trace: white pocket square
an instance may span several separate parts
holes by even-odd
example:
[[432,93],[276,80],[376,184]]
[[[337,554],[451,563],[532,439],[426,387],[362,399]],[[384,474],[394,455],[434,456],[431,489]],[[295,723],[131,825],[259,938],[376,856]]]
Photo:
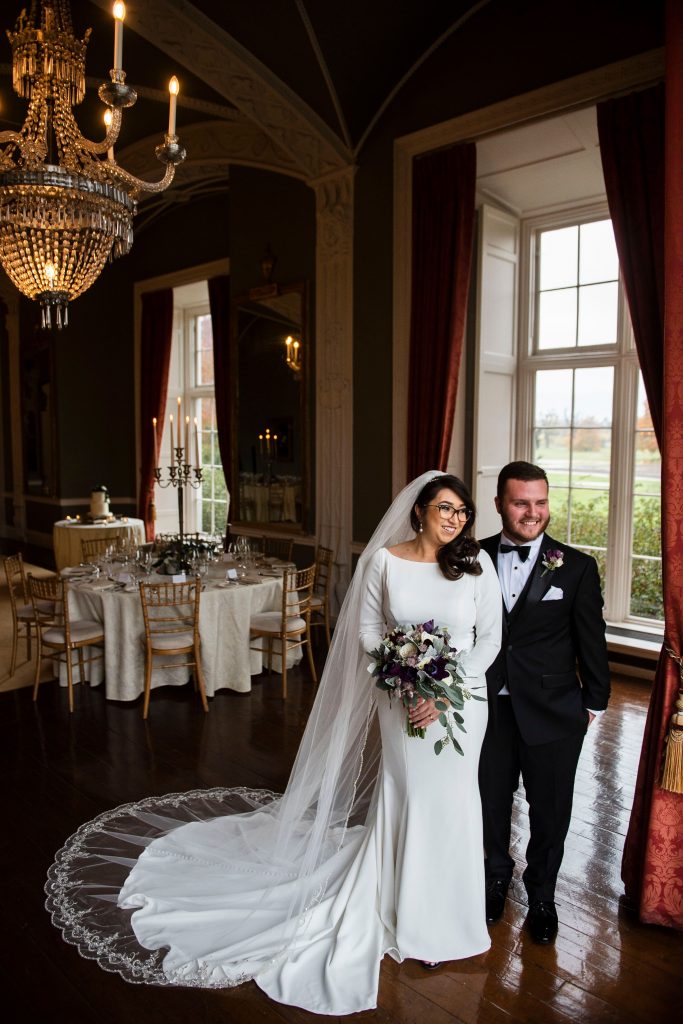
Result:
[[563,590],[558,587],[551,586],[545,594],[542,599],[544,601],[550,601],[559,600],[563,599]]

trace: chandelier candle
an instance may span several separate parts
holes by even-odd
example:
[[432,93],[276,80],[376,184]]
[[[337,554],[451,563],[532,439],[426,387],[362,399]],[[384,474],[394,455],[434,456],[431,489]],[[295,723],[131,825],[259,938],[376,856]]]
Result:
[[169,83],[169,114],[168,135],[174,138],[176,126],[176,116],[177,96],[179,92],[179,82],[176,76],[173,76]]
[[117,0],[113,8],[113,14],[115,21],[114,50],[114,70],[118,71],[122,70],[123,22],[125,18],[125,5],[121,0]]

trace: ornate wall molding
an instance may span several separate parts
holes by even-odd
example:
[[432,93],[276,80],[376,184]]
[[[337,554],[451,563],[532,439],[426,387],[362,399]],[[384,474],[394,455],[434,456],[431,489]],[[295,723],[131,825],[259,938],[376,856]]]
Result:
[[[227,177],[230,164],[242,164],[302,178],[301,170],[286,152],[273,143],[272,139],[240,114],[238,119],[232,122],[218,121],[200,122],[183,127],[182,141],[187,151],[187,158],[176,170],[174,185],[216,176],[223,168]],[[154,155],[154,145],[157,140],[151,136],[140,140],[114,155],[122,167],[134,174],[152,179],[160,176],[159,164]]]
[[353,517],[352,497],[353,493],[353,202],[354,168],[348,167],[335,175],[311,184],[316,193],[317,227],[316,276],[316,504],[318,541],[336,551],[337,573],[336,597],[341,601],[351,575],[351,552]]
[[[351,161],[348,149],[318,115],[267,68],[226,32],[185,0],[146,0],[130,11],[126,23],[134,31],[201,79],[240,110],[288,154],[307,178],[316,178],[334,171]],[[110,10],[110,0],[93,0],[101,9]]]

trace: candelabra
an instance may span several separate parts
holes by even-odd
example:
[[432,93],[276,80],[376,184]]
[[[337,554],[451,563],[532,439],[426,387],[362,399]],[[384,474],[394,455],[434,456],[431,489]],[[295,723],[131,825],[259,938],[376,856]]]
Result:
[[269,484],[272,479],[272,464],[274,456],[277,454],[277,445],[278,435],[270,433],[270,428],[266,428],[264,433],[258,434],[259,446],[259,451],[263,461],[264,471],[263,475],[265,483]]
[[172,486],[177,489],[178,501],[179,536],[182,543],[184,535],[184,494],[186,486],[197,490],[202,483],[203,475],[201,466],[192,466],[186,459],[184,447],[175,447],[173,450],[175,454],[175,462],[168,467],[169,475],[167,480],[162,480],[162,467],[156,467],[154,473],[156,482],[160,487],[165,488]]

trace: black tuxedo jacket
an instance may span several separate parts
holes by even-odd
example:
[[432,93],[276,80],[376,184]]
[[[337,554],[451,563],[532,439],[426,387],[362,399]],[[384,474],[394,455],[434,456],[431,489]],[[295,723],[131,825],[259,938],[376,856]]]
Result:
[[[587,709],[602,710],[608,705],[610,682],[599,576],[594,558],[554,540],[545,534],[537,560],[525,587],[510,613],[504,609],[501,651],[487,673],[487,685],[493,721],[497,694],[507,684],[515,716],[523,740],[531,746],[560,739],[585,728],[588,720]],[[561,567],[544,573],[543,558],[549,549],[560,550],[565,558]],[[497,568],[500,534],[479,542]],[[543,600],[551,587],[562,592],[557,600]]]

